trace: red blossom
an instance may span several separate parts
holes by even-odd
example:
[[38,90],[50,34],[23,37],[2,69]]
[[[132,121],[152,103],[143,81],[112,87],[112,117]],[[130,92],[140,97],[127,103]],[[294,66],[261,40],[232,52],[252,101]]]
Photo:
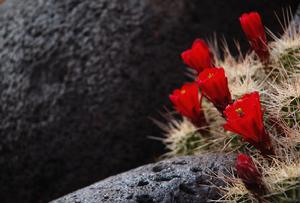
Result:
[[173,92],[169,97],[174,106],[176,110],[184,116],[191,120],[191,122],[195,125],[199,127],[201,127],[206,123],[205,118],[203,112],[201,108],[201,102],[202,98],[201,94],[199,97],[199,92],[198,85],[195,83],[186,83],[181,89],[177,89],[173,91]]
[[245,141],[250,143],[258,149],[265,155],[274,154],[270,138],[265,130],[263,122],[263,115],[261,107],[260,100],[258,92],[254,92],[249,94],[246,94],[241,98],[237,100],[232,104],[225,109],[224,114],[228,121],[224,125],[224,129],[241,135]]
[[269,52],[267,42],[266,34],[259,13],[255,12],[248,13],[250,14],[245,13],[239,18],[242,28],[252,48],[256,53],[262,62],[267,62],[269,58]]
[[242,180],[246,188],[252,192],[257,195],[261,195],[265,193],[266,192],[266,188],[262,180],[262,175],[257,168],[254,163],[251,157],[248,156],[244,154],[239,154],[237,158],[236,165],[236,169],[238,177]]
[[200,39],[196,39],[193,44],[191,49],[184,51],[181,55],[182,58],[185,64],[194,69],[199,73],[205,69],[213,66],[212,61],[212,55],[207,44],[202,40]]
[[207,97],[215,106],[219,111],[223,113],[223,112],[229,103],[230,104],[232,100],[230,92],[228,86],[228,81],[223,68],[209,68],[200,73],[197,79],[198,84],[201,90],[205,97]]

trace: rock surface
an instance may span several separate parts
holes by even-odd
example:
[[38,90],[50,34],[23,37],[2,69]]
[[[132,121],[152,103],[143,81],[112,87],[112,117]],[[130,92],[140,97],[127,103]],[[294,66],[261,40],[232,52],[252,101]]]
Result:
[[0,202],[44,202],[57,197],[111,175],[151,161],[158,154],[162,152],[163,146],[147,137],[160,135],[160,131],[148,118],[158,116],[157,112],[168,100],[167,96],[172,89],[182,84],[184,67],[178,56],[181,51],[189,46],[194,38],[211,36],[214,31],[227,37],[244,38],[237,19],[241,12],[258,9],[264,13],[265,23],[276,31],[280,24],[274,25],[273,10],[292,3],[292,8],[298,2],[293,0],[264,1],[260,0],[248,2],[233,0],[228,1],[170,0],[62,0],[5,0],[0,15],[0,177]]
[[15,5],[17,5],[18,0],[0,0],[0,13],[2,13],[9,9],[13,9],[11,8]]
[[[182,66],[172,66],[166,62],[172,59],[180,64],[178,56],[179,50],[175,51],[177,42],[171,39],[165,40],[166,34],[174,29],[177,16],[169,12],[183,13],[181,4],[169,2],[169,10],[163,10],[146,1],[134,0],[127,1],[111,0],[95,0],[91,1],[75,0],[27,0],[18,2],[9,13],[2,14],[0,21],[0,92],[1,96],[0,115],[0,192],[1,202],[45,202],[111,175],[151,161],[157,153],[161,153],[163,146],[147,137],[159,134],[159,130],[148,118],[157,114],[156,110],[167,102],[167,95],[183,77]],[[161,21],[165,16],[169,16],[166,21]]]
[[163,161],[153,164],[146,165],[130,171],[111,177],[68,195],[52,202],[53,203],[97,203],[101,202],[122,203],[176,203],[204,203],[210,200],[217,200],[220,196],[216,187],[224,185],[221,179],[215,178],[213,174],[226,174],[230,169],[234,162],[233,156],[214,155],[201,156],[181,157]]

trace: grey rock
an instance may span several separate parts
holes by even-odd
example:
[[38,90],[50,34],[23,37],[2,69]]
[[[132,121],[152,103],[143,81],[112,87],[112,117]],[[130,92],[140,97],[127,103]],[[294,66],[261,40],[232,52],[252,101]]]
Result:
[[18,0],[0,0],[0,13],[2,13],[9,9],[10,9],[16,5],[17,5]]
[[181,157],[162,161],[154,164],[149,164],[115,176],[111,177],[58,199],[51,203],[74,203],[78,202],[83,203],[127,203],[203,203],[220,198],[220,194],[217,186],[225,186],[221,178],[216,178],[214,174],[220,174],[229,175],[228,172],[233,165],[234,161],[234,156],[227,156],[215,154],[201,156]]
[[[0,194],[1,202],[45,202],[108,176],[152,161],[154,157],[162,151],[163,147],[159,142],[151,140],[148,136],[159,135],[159,129],[148,119],[158,114],[157,110],[167,102],[167,95],[177,83],[183,80],[183,67],[166,64],[171,58],[180,63],[176,42],[171,43],[172,39],[165,40],[166,34],[174,29],[177,24],[178,17],[183,11],[182,3],[169,1],[169,10],[162,9],[152,2],[136,0],[95,0],[91,1],[75,0],[24,0],[0,15],[0,95],[1,99],[0,112]],[[167,21],[160,21],[164,16],[168,16]]]
[[[227,39],[235,38],[240,39],[244,38],[237,19],[242,12],[257,9],[261,11],[268,27],[278,30],[279,24],[272,18],[274,9],[281,10],[282,6],[292,4],[293,9],[298,1],[290,0],[284,1],[280,0],[274,1],[260,0],[248,2],[237,0],[223,1],[173,0],[38,0],[5,0],[0,15],[0,190],[0,202],[44,202],[109,176],[152,161],[156,155],[162,153],[163,145],[148,138],[148,136],[158,136],[161,132],[148,118],[158,116],[157,111],[168,102],[167,95],[176,87],[182,84],[184,67],[179,57],[179,53],[188,47],[195,38],[211,36],[213,32],[224,34]],[[243,47],[249,47],[243,40]]]

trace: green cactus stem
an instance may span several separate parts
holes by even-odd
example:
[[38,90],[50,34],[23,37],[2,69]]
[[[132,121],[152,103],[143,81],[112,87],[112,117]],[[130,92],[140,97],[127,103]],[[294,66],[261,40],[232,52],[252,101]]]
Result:
[[198,132],[193,132],[189,133],[178,142],[177,145],[175,152],[178,155],[193,155],[197,149],[197,148],[203,144],[203,140],[202,142],[201,137]]
[[281,111],[285,114],[282,115],[284,115],[283,118],[287,125],[292,128],[293,127],[296,125],[300,125],[300,97],[290,97],[289,100],[289,102],[287,106],[282,107]]
[[294,73],[298,69],[299,71],[299,66],[297,66],[300,62],[300,48],[288,48],[280,55],[279,60],[280,63],[285,70],[289,73]]
[[284,192],[278,193],[273,195],[269,198],[268,198],[271,202],[282,203],[295,203],[299,202],[300,197],[299,190],[299,184],[300,178],[298,177],[299,178],[294,178],[288,179],[278,183],[278,186],[283,189],[284,189]]

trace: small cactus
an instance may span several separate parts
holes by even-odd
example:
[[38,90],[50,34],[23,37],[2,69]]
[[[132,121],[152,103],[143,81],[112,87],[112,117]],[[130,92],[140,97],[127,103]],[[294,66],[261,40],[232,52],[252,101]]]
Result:
[[[176,110],[184,117],[182,121],[172,118],[168,125],[161,125],[165,132],[164,144],[170,150],[166,156],[191,155],[217,151],[246,153],[248,164],[240,163],[231,177],[222,177],[218,174],[220,179],[228,183],[226,187],[220,188],[224,195],[219,202],[274,202],[283,203],[296,202],[299,198],[300,166],[300,29],[287,30],[281,38],[274,37],[274,42],[268,42],[261,19],[258,13],[251,13],[242,15],[240,22],[252,49],[250,53],[236,58],[231,55],[226,46],[223,60],[218,57],[218,51],[206,45],[204,41],[199,39],[194,42],[192,49],[183,52],[182,58],[185,64],[196,70],[192,76],[199,86],[193,85],[194,89],[192,94],[186,94],[186,91],[175,90],[171,98]],[[252,186],[256,184],[262,187],[263,192]]]

